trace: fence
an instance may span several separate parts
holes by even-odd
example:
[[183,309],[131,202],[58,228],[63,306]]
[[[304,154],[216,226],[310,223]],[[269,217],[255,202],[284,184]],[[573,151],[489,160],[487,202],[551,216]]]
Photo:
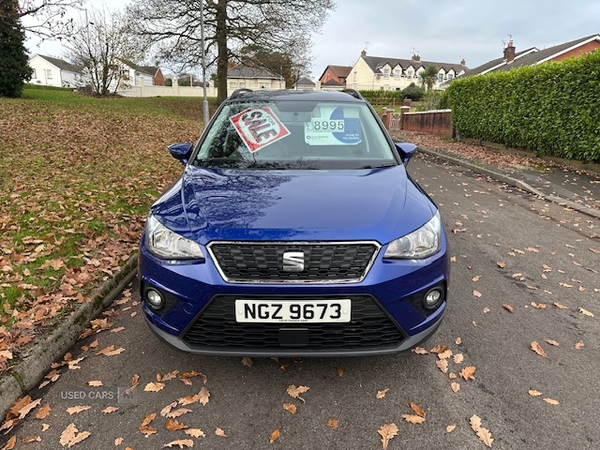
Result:
[[400,108],[400,113],[394,113],[394,111],[384,108],[382,116],[382,120],[387,129],[391,132],[395,132],[403,130],[410,131],[419,131],[434,134],[445,137],[453,138],[455,134],[451,118],[451,110],[435,110],[420,112],[409,112],[410,107],[404,106]]

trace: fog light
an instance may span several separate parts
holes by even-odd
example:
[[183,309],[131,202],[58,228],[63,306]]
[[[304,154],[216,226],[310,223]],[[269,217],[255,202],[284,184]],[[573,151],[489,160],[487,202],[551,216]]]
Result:
[[153,289],[148,289],[146,292],[146,300],[148,304],[152,309],[157,310],[161,309],[164,305],[164,300],[162,296],[157,290]]
[[431,310],[439,306],[443,297],[442,292],[439,288],[434,288],[427,292],[424,297],[423,302],[424,307]]

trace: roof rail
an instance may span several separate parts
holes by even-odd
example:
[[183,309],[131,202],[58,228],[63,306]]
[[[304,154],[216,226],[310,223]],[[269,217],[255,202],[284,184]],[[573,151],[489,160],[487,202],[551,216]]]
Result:
[[245,88],[240,88],[238,89],[237,89],[231,94],[230,98],[235,98],[239,97],[245,93],[249,93],[254,91],[253,90]]
[[358,99],[363,99],[363,97],[357,90],[348,88],[346,89],[344,89],[340,92],[343,92],[353,96],[354,97]]

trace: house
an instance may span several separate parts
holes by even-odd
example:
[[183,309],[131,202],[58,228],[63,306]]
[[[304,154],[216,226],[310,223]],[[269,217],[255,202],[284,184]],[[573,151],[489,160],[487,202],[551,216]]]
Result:
[[29,59],[29,65],[33,71],[32,77],[29,83],[51,86],[62,87],[77,87],[83,85],[82,74],[82,70],[78,67],[68,62],[61,59],[39,54],[34,54]]
[[353,67],[346,83],[346,87],[358,90],[402,90],[412,83],[420,84],[419,74],[432,64],[438,69],[438,77],[434,89],[438,88],[439,84],[453,79],[464,74],[468,69],[464,60],[457,64],[426,61],[421,61],[420,55],[413,55],[411,59],[401,59],[386,57],[368,56],[364,49]]
[[285,89],[285,80],[281,75],[277,75],[266,69],[256,66],[238,65],[229,69],[227,73],[228,92],[228,96],[232,94],[236,89],[243,88],[254,90],[274,90]]
[[[330,89],[342,89],[346,87],[347,79],[352,70],[352,66],[346,66],[328,65],[319,79],[321,86],[327,85]],[[334,83],[330,83],[331,80]]]
[[504,50],[502,57],[487,62],[466,72],[465,76],[484,74],[499,71],[506,71],[518,67],[535,65],[549,61],[558,61],[590,52],[600,48],[600,34],[594,34],[541,50],[534,47],[518,52],[516,50],[513,40],[510,40]]
[[317,86],[315,82],[314,82],[308,78],[304,77],[302,77],[295,83],[293,88],[296,90],[315,90]]
[[120,64],[112,69],[120,71],[121,79],[132,86],[136,86],[141,82],[140,77],[143,81],[143,85],[148,86],[165,86],[165,78],[157,61],[154,66],[146,66],[138,65],[128,60],[121,58],[117,58]]

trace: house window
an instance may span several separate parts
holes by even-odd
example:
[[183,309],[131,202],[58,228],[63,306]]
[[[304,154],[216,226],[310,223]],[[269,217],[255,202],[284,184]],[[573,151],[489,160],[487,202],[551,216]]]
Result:
[[246,87],[246,83],[244,82],[240,82],[239,84],[239,88],[244,88]]
[[394,79],[399,79],[400,77],[400,71],[401,73],[400,69],[395,69],[393,73],[393,74]]
[[46,79],[51,80],[52,78],[52,70],[50,69],[45,69]]
[[383,72],[384,72],[383,75],[384,79],[388,79],[389,77],[389,75],[390,69],[386,68]]
[[438,73],[438,82],[440,83],[442,82],[444,78],[444,74],[442,73]]
[[230,82],[230,88],[234,89],[238,87],[238,83],[236,82]]
[[353,81],[356,82],[357,80],[357,71],[354,71],[353,77]]
[[452,80],[454,77],[453,73],[449,73],[448,76],[447,74],[448,80]]
[[36,69],[34,67],[32,70],[32,79],[36,79],[37,77],[36,73]]
[[260,82],[258,83],[259,89],[270,89],[271,87],[271,83],[267,82]]
[[408,78],[412,78],[414,74],[413,70],[412,69],[408,69],[410,70],[407,70],[406,75],[407,73]]

